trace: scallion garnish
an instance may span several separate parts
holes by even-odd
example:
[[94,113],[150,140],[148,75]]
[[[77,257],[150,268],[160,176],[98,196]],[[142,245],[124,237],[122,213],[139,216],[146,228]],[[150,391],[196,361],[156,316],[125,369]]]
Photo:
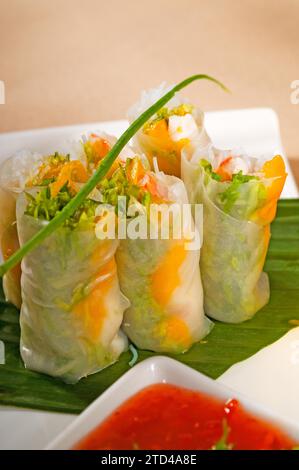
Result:
[[222,424],[223,430],[221,438],[212,446],[211,450],[232,450],[234,444],[228,443],[228,437],[230,432],[230,428],[229,427],[226,419],[223,419]]

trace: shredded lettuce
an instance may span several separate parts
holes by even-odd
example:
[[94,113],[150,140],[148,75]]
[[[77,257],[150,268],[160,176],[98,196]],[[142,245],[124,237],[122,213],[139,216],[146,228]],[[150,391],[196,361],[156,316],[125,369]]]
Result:
[[38,169],[37,173],[32,179],[27,182],[27,187],[38,186],[45,186],[55,181],[55,176],[48,177],[48,172],[52,170],[58,170],[66,163],[70,162],[70,154],[60,154],[59,152],[55,152],[55,153],[43,159],[43,161]]
[[223,193],[219,194],[219,198],[223,205],[223,210],[227,213],[229,213],[234,205],[238,199],[239,195],[240,186],[252,180],[258,180],[257,176],[247,175],[243,175],[242,170],[237,173],[232,175],[232,180],[227,189]]
[[88,141],[83,144],[83,148],[86,156],[87,161],[89,165],[94,162],[95,156],[94,148],[93,147],[92,143],[89,141]]
[[127,205],[128,207],[129,202],[132,198],[139,202],[147,208],[151,201],[151,196],[149,192],[130,182],[127,177],[126,172],[126,168],[120,166],[114,173],[112,177],[108,179],[108,178],[105,179],[100,183],[99,188],[103,198],[102,202],[114,206],[117,214],[117,207],[118,197],[122,196],[126,197]]
[[142,199],[142,203],[145,207],[148,211],[149,210],[152,198],[150,193],[149,192],[145,192],[143,195]]
[[71,200],[71,196],[66,185],[65,185],[57,195],[57,196],[52,198],[51,195],[50,187],[48,186],[44,188],[39,191],[34,195],[26,191],[26,195],[28,202],[27,208],[25,213],[37,219],[44,219],[48,221],[54,218],[57,213],[61,211],[66,204]]
[[200,165],[204,168],[205,172],[213,179],[217,181],[221,181],[221,176],[214,172],[212,168],[212,166],[207,160],[203,159],[200,160]]
[[98,160],[99,162],[99,157],[96,152],[93,144],[91,141],[88,141],[83,144],[83,147],[87,162],[87,166],[88,170],[92,172],[96,167],[97,166],[96,164]]
[[[42,219],[48,221],[52,220],[68,203],[73,197],[68,188],[67,184],[65,184],[54,198],[51,195],[50,186],[40,189],[35,195],[26,191],[26,195],[28,202],[25,214],[33,217],[37,219]],[[89,225],[93,221],[95,214],[95,210],[98,204],[97,202],[87,198],[78,208],[73,215],[66,220],[64,225],[73,229],[79,225],[83,228],[85,225]]]
[[46,159],[46,163],[51,166],[52,165],[64,164],[65,163],[70,161],[70,154],[60,154],[59,152],[55,152],[55,153],[51,155]]

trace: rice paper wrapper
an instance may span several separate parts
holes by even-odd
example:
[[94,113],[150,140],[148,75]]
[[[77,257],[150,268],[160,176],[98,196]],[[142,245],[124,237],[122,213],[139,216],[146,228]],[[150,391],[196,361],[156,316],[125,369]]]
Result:
[[[37,165],[41,160],[41,155],[27,151],[20,151],[15,155],[7,159],[1,164],[0,171],[0,239],[2,256],[5,258],[9,257],[13,252],[17,250],[19,246],[16,223],[16,200],[18,196],[24,189],[26,180]],[[3,276],[3,288],[6,300],[12,303],[19,309],[21,305],[20,266],[17,266]]]
[[[2,258],[6,260],[13,252],[17,250],[19,245],[18,240],[16,224],[16,199],[14,194],[7,190],[0,187],[0,237]],[[7,272],[3,277],[3,288],[6,300],[12,303],[18,308],[20,308],[21,302],[20,276],[20,267],[16,265],[16,267]]]
[[[252,216],[256,207],[255,194],[258,190],[260,181],[245,183],[241,189],[244,193],[240,199],[241,203],[237,203],[230,209],[232,213],[228,214],[214,203],[222,189],[223,183],[212,180],[204,171],[199,163],[199,152],[196,158],[192,158],[192,149],[184,149],[182,160],[182,177],[187,189],[191,204],[203,204],[203,243],[200,263],[204,292],[204,306],[207,315],[221,321],[231,323],[238,323],[252,318],[258,310],[268,303],[270,295],[270,290],[268,276],[263,271],[264,264],[270,239],[270,224],[259,224],[246,220],[246,217]],[[250,194],[254,198],[250,202],[247,198],[247,205],[243,203]],[[256,182],[256,188],[250,187]]]
[[[101,370],[116,361],[121,353],[127,348],[127,341],[120,328],[123,318],[123,312],[129,303],[120,292],[114,255],[118,244],[117,240],[98,240],[93,229],[83,230],[61,227],[23,259],[21,283],[22,293],[22,303],[20,319],[21,331],[21,355],[27,368],[61,378],[68,383],[75,383],[81,378]],[[24,214],[26,202],[24,195],[20,195],[17,202],[17,223],[21,246],[34,235],[47,223]]]
[[[137,151],[145,154],[153,167],[153,159],[156,158],[160,169],[166,173],[171,175],[180,176],[181,158],[181,148],[187,144],[186,138],[175,142],[169,134],[163,136],[159,133],[156,135],[150,135],[142,128],[134,135],[133,142]],[[160,86],[147,91],[143,91],[139,101],[130,108],[128,112],[128,120],[131,123],[145,111],[149,107],[153,104],[172,88],[163,82]],[[211,141],[204,127],[204,113],[199,109],[194,107],[192,114],[197,128],[187,139],[190,142],[197,142],[198,145],[203,146],[207,145]],[[184,99],[180,94],[176,94],[167,104],[167,108],[172,109],[178,107],[183,104],[189,104],[188,100]]]
[[[123,329],[132,342],[140,348],[157,352],[174,353],[182,353],[189,349],[192,344],[200,340],[210,332],[213,324],[204,314],[203,303],[203,292],[199,268],[200,248],[191,250],[186,249],[186,239],[164,239],[160,236],[156,239],[122,239],[116,256],[120,283],[122,291],[130,301],[131,305],[126,311],[124,316]],[[183,182],[177,178],[159,173],[158,178],[162,179],[169,187],[173,202],[187,203],[187,195]]]
[[[39,167],[48,156],[37,152],[33,152],[28,150],[21,150],[14,155],[8,158],[1,164],[0,169],[0,237],[2,256],[6,258],[6,253],[13,254],[19,247],[16,223],[16,202],[18,195],[24,191],[27,181],[34,177]],[[21,269],[18,265],[3,276],[3,287],[6,300],[14,304],[17,308],[21,308],[21,296],[20,275]],[[84,161],[84,155],[82,142],[78,141],[66,141],[57,146],[57,153],[70,154],[70,159],[77,159]]]

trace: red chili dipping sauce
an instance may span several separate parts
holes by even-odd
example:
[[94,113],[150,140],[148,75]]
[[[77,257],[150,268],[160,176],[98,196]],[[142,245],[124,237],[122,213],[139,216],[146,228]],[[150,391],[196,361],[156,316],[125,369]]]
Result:
[[246,412],[237,400],[231,400],[225,403],[202,393],[167,384],[157,384],[148,387],[139,392],[125,402],[110,415],[104,422],[92,431],[76,445],[73,449],[98,450],[134,450],[138,449],[155,450],[202,450],[212,449],[216,450],[265,449],[291,449],[297,444],[279,430],[268,423]]

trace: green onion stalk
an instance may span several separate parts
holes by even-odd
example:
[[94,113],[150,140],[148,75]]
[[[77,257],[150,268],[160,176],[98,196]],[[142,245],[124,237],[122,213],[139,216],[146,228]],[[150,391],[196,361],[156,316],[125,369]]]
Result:
[[193,82],[197,80],[205,79],[213,82],[220,86],[223,90],[227,91],[226,87],[218,80],[208,75],[202,74],[198,74],[187,78],[179,83],[151,106],[134,121],[121,136],[117,141],[113,147],[104,158],[96,171],[70,202],[54,218],[29,240],[6,261],[0,267],[0,275],[1,277],[20,262],[24,257],[41,243],[69,218],[97,185],[105,176],[121,151],[139,129],[155,114],[179,91]]

